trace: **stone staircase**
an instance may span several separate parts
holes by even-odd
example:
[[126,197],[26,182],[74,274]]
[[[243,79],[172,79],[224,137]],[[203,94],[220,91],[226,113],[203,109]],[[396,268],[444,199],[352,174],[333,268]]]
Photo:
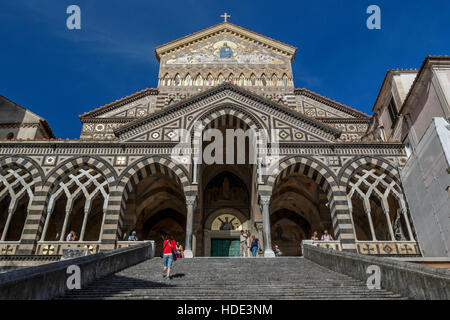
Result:
[[303,258],[283,258],[274,259],[254,258],[243,259],[237,258],[206,258],[180,259],[175,263],[172,281],[163,279],[162,266],[162,258],[156,258],[146,261],[105,278],[96,281],[84,289],[71,291],[65,296],[58,299],[174,299],[191,300],[195,299],[230,300],[295,299],[404,299],[400,296],[384,290],[369,290],[363,282],[332,271]]

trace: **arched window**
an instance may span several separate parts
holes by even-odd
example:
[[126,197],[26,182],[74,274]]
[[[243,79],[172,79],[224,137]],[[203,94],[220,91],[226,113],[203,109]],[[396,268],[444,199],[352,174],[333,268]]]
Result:
[[239,82],[240,86],[244,86],[245,84],[245,78],[243,74],[241,74],[240,77]]
[[219,74],[218,79],[218,83],[221,84],[224,82],[224,78],[222,74]]
[[228,78],[228,82],[232,83],[233,85],[235,81],[234,82],[234,77],[233,73],[230,73],[229,77]]
[[272,81],[272,86],[277,86],[277,84],[278,80],[276,75],[274,74],[272,75],[272,79],[271,83]]
[[185,78],[185,86],[190,86],[191,84],[191,76],[188,74]]
[[170,78],[168,74],[166,74],[164,78],[164,84],[165,86],[169,86],[170,84]]
[[179,75],[180,74],[177,74],[174,79],[174,82],[175,86],[180,86],[181,84],[181,79]]
[[265,74],[264,73],[261,77],[261,80],[262,86],[267,86],[267,82]]
[[250,78],[251,87],[252,86],[256,86],[256,77],[253,73]]
[[283,86],[287,87],[285,86],[288,86],[288,77],[285,75],[284,74],[282,80]]
[[202,76],[199,74],[196,79],[196,86],[202,86],[203,82]]
[[213,84],[213,78],[211,74],[209,74],[207,78],[207,84],[208,86],[212,86]]

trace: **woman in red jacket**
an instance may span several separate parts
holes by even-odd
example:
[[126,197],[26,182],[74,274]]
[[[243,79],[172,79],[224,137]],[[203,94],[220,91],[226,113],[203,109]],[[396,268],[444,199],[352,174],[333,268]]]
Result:
[[173,251],[176,255],[177,254],[176,249],[176,243],[171,235],[166,235],[164,240],[163,243],[163,256],[164,268],[164,272],[167,272],[165,278],[165,279],[170,280],[170,272],[173,265]]

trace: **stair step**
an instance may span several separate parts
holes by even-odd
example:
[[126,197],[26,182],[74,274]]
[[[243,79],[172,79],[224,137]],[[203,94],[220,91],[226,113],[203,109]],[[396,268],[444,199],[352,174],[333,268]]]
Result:
[[260,259],[212,258],[181,259],[176,262],[173,271],[174,278],[169,281],[163,279],[162,266],[162,259],[155,258],[121,271],[115,274],[93,282],[87,288],[71,291],[59,299],[150,299],[191,300],[195,299],[208,300],[265,300],[280,299],[287,300],[318,299],[322,300],[333,299],[345,300],[350,299],[364,300],[369,299],[406,299],[399,295],[385,290],[369,290],[364,282],[330,270],[305,259],[293,258]]

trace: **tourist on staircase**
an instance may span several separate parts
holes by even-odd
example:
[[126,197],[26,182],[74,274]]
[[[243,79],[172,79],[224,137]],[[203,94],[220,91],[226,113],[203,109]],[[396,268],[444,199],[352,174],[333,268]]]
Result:
[[163,269],[166,273],[165,277],[166,281],[171,279],[170,275],[171,269],[172,269],[174,260],[176,260],[177,254],[176,247],[176,243],[172,236],[170,235],[166,235],[163,244],[163,261],[164,267]]
[[179,243],[181,242],[176,242],[177,258],[184,258],[184,252],[182,244]]
[[128,237],[128,241],[138,241],[138,238],[136,234],[136,231],[133,231],[131,235]]
[[280,257],[282,254],[281,250],[279,249],[278,245],[275,245],[274,248],[274,252],[276,257]]
[[255,257],[257,256],[258,249],[260,248],[259,240],[253,233],[252,237],[252,241],[251,246],[252,256]]
[[246,234],[244,230],[241,230],[240,241],[240,256],[243,257],[248,257],[248,246],[247,242],[248,238],[248,234]]
[[322,241],[332,241],[334,240],[332,236],[329,234],[327,230],[324,230],[324,232],[321,238]]

